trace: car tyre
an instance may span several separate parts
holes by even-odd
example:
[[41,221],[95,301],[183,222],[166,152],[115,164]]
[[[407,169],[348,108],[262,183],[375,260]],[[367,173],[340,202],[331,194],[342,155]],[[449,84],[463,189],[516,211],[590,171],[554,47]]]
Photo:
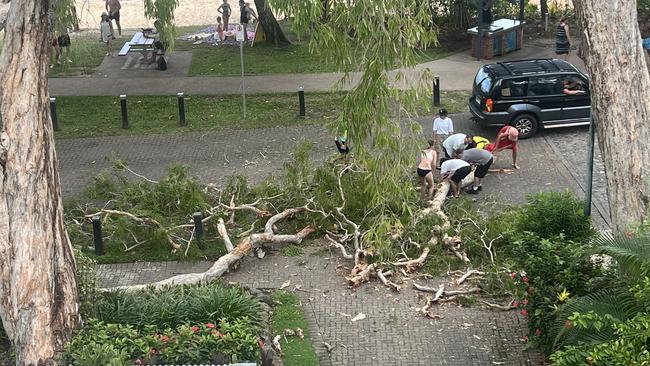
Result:
[[511,121],[510,125],[516,128],[519,132],[519,139],[526,139],[532,136],[537,132],[538,128],[538,122],[535,116],[528,114],[519,114]]

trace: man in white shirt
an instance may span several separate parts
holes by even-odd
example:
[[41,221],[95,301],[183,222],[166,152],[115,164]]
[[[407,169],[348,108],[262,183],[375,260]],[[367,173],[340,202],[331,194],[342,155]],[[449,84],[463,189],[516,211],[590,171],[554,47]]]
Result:
[[444,154],[446,159],[455,159],[460,157],[458,151],[464,150],[473,140],[473,136],[460,133],[454,134],[445,139],[442,145],[443,145]]
[[[443,142],[446,138],[454,133],[453,122],[451,118],[447,117],[447,110],[443,108],[439,110],[439,117],[435,118],[433,125],[433,132],[432,139],[436,145],[434,146],[439,146],[439,143]],[[443,152],[437,150],[438,156],[443,156]]]
[[457,198],[460,194],[461,182],[471,171],[471,167],[469,163],[463,160],[459,159],[449,159],[442,163],[441,168],[441,175],[443,179],[449,178],[450,182],[450,190],[453,196]]

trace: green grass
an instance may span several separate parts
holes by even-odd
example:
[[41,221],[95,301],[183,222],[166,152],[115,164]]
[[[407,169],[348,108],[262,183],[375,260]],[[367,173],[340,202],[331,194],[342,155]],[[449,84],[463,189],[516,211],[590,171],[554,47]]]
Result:
[[[99,36],[71,36],[70,58],[74,62],[70,63],[65,61],[66,53],[64,49],[61,58],[61,64],[55,64],[50,70],[49,77],[61,77],[77,75],[85,75],[94,73],[96,67],[102,63],[106,53],[106,49],[103,43],[99,41]],[[121,37],[113,40],[113,51],[116,55],[123,45],[131,37]],[[55,56],[53,51],[52,58],[54,59]]]
[[283,352],[283,361],[285,366],[313,366],[320,365],[312,344],[310,338],[307,321],[305,320],[304,313],[297,296],[292,293],[282,291],[278,291],[273,294],[273,300],[277,304],[274,309],[272,324],[273,334],[281,334],[286,329],[292,329],[301,328],[305,336],[303,340],[297,337],[287,337],[287,344],[281,339],[281,344]]
[[298,117],[298,97],[293,94],[255,95],[247,96],[247,117],[243,118],[241,96],[234,95],[224,96],[190,96],[185,99],[187,127],[178,127],[178,106],[176,97],[154,96],[130,96],[128,100],[129,128],[123,130],[118,97],[57,97],[57,110],[60,130],[54,135],[59,138],[107,136],[113,135],[136,134],[175,133],[189,131],[219,129],[246,129],[303,124],[323,123],[334,116],[332,105],[337,105],[341,95],[329,93],[311,93],[306,95],[307,117],[302,118]]
[[[244,59],[245,73],[249,75],[276,74],[323,73],[338,71],[333,63],[325,61],[322,56],[310,53],[307,44],[295,43],[287,47],[279,48],[269,44],[258,45],[244,48]],[[222,46],[200,45],[194,47],[192,51],[192,60],[189,75],[193,76],[200,75],[241,75],[240,60],[240,51],[238,47],[232,46]],[[448,46],[432,48],[418,54],[417,59],[420,63],[426,62],[445,57],[464,49],[466,47],[460,44],[454,43]],[[187,45],[183,46],[180,41],[178,46],[186,49]]]
[[287,257],[295,257],[303,255],[303,248],[297,245],[288,245],[283,247],[280,251],[281,254]]

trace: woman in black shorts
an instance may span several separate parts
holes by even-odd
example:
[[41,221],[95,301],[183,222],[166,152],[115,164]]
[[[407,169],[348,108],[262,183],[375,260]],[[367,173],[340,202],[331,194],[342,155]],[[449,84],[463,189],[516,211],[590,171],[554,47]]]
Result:
[[434,165],[437,160],[437,153],[434,148],[435,142],[429,139],[427,148],[421,152],[420,161],[417,168],[417,172],[420,182],[420,189],[422,198],[432,199],[435,190],[435,184],[432,171]]

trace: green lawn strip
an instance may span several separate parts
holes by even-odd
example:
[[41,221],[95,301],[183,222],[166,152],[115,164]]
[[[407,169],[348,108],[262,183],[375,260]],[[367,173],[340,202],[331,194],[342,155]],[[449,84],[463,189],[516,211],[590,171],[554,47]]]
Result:
[[119,135],[173,133],[189,131],[219,129],[249,129],[281,126],[323,123],[328,119],[335,117],[333,105],[337,105],[342,95],[331,93],[310,93],[306,95],[306,118],[298,117],[298,99],[296,94],[252,95],[247,97],[247,118],[243,117],[242,98],[238,95],[216,96],[189,96],[185,99],[187,127],[179,127],[178,116],[178,104],[176,96],[129,96],[128,103],[129,129],[123,129],[119,101],[117,97],[57,97],[57,110],[60,130],[54,135],[58,138],[89,137]]
[[[72,63],[66,62],[66,52],[63,50],[61,58],[61,64],[54,64],[54,67],[50,69],[49,77],[62,77],[76,75],[82,75],[93,74],[95,70],[102,62],[106,53],[106,49],[104,45],[100,40],[98,35],[94,36],[82,35],[84,36],[71,36],[70,57]],[[124,36],[113,40],[113,57],[117,57],[117,54],[126,41],[131,38]],[[53,49],[52,57],[55,57]]]
[[283,355],[282,357],[285,366],[310,366],[319,365],[318,357],[315,352],[311,341],[307,322],[304,316],[304,312],[300,304],[299,298],[295,294],[283,291],[278,291],[273,294],[273,299],[276,304],[274,308],[272,326],[273,330],[273,334],[282,334],[285,329],[292,329],[301,328],[305,336],[303,340],[297,337],[287,337],[287,343],[282,338],[281,343]]

